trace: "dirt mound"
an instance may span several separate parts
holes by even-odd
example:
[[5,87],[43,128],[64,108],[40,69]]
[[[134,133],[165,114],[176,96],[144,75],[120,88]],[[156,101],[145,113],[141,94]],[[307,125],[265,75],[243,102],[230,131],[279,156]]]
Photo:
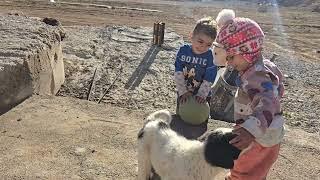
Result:
[[64,68],[63,64],[61,43],[63,31],[61,26],[54,27],[38,20],[40,18],[31,18],[15,13],[15,15],[3,16],[0,15],[0,34],[1,38],[0,47],[0,102],[0,115],[9,109],[34,93],[41,94],[55,94],[58,90],[64,81]]
[[313,9],[312,8],[312,12],[316,12],[320,13],[320,5],[315,5]]
[[[240,0],[246,2],[253,2],[259,4],[266,4],[282,6],[288,7],[292,7],[301,6],[306,7],[312,5],[318,1],[316,0],[275,0],[277,1],[273,0]],[[203,1],[207,2],[209,1],[211,0],[202,0]],[[211,1],[218,1],[220,0],[212,0]],[[224,1],[225,0],[221,0],[220,1]],[[200,0],[195,0],[198,1]]]
[[318,1],[315,0],[278,0],[277,3],[278,1],[279,5],[289,7],[302,6],[306,7],[311,5],[316,2]]

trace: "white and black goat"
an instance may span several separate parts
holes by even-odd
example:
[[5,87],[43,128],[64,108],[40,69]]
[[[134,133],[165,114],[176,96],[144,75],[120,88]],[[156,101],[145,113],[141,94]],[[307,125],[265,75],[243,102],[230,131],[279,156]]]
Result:
[[138,180],[147,180],[150,178],[152,166],[162,180],[210,180],[215,179],[215,176],[226,169],[232,168],[234,164],[234,160],[238,158],[241,151],[229,144],[229,141],[237,135],[231,133],[231,129],[225,128],[219,128],[209,134],[203,142],[195,140],[189,140],[177,134],[175,131],[171,130],[169,124],[171,120],[171,115],[169,111],[165,110],[160,110],[149,115],[145,124],[138,134]]

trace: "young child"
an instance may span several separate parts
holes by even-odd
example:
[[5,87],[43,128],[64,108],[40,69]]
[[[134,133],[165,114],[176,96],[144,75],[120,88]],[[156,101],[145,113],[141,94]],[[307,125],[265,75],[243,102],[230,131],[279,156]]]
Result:
[[[213,57],[211,48],[212,44],[216,37],[216,24],[214,19],[208,17],[199,20],[196,24],[190,36],[191,44],[187,44],[181,47],[178,52],[176,57],[174,78],[176,85],[178,97],[177,100],[177,113],[178,115],[180,105],[184,103],[190,98],[194,98],[199,105],[203,105],[207,102],[210,95],[211,86],[215,79],[217,72],[217,68],[213,62]],[[204,133],[207,129],[207,117],[205,122],[192,127],[191,125],[182,119],[182,121],[174,121],[173,129],[188,138],[195,139]],[[209,118],[209,112],[207,116]]]
[[[224,47],[227,54],[226,64],[239,71],[239,76],[236,81],[238,89],[235,95],[234,106],[234,116],[236,124],[234,127],[234,133],[239,135],[229,142],[239,149],[246,149],[243,153],[235,162],[234,167],[227,176],[225,180],[265,180],[271,167],[278,157],[280,144],[284,134],[284,121],[281,115],[280,99],[283,94],[282,74],[276,65],[262,56],[262,48],[264,37],[264,33],[258,24],[253,20],[246,18],[233,18],[229,11],[221,11],[218,16],[217,21],[221,26],[217,35],[216,42]],[[223,23],[219,20],[223,18]]]

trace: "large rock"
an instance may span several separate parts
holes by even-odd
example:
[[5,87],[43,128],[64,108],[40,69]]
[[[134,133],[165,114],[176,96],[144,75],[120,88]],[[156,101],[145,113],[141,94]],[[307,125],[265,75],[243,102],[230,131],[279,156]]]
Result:
[[1,39],[0,44],[0,115],[30,96],[34,93],[39,94],[48,94],[52,95],[57,93],[65,79],[64,74],[64,68],[61,44],[61,42],[65,34],[59,23],[51,23],[53,20],[47,18],[43,20],[23,16],[11,15],[0,16],[0,35]]

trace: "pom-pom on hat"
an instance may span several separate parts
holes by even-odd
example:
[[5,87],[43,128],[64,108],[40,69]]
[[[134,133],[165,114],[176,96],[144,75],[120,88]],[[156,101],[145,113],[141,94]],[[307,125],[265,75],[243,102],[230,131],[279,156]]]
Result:
[[235,18],[235,12],[233,10],[229,9],[224,9],[222,10],[218,13],[218,14],[216,18],[217,26],[218,26],[218,30],[222,28],[227,22]]
[[210,108],[208,103],[201,104],[197,102],[194,96],[190,96],[185,103],[180,104],[179,110],[178,113],[182,120],[190,124],[194,125],[198,125],[204,122],[208,119],[210,111]]
[[258,24],[254,21],[248,18],[244,18],[238,17],[232,18],[229,11],[222,10],[219,14],[217,18],[217,23],[222,24],[221,28],[218,33],[216,40],[216,42],[223,45],[226,51],[228,56],[233,55],[238,55],[238,54],[242,56],[250,63],[254,62],[260,55],[262,48],[264,38],[264,34],[262,30]]

